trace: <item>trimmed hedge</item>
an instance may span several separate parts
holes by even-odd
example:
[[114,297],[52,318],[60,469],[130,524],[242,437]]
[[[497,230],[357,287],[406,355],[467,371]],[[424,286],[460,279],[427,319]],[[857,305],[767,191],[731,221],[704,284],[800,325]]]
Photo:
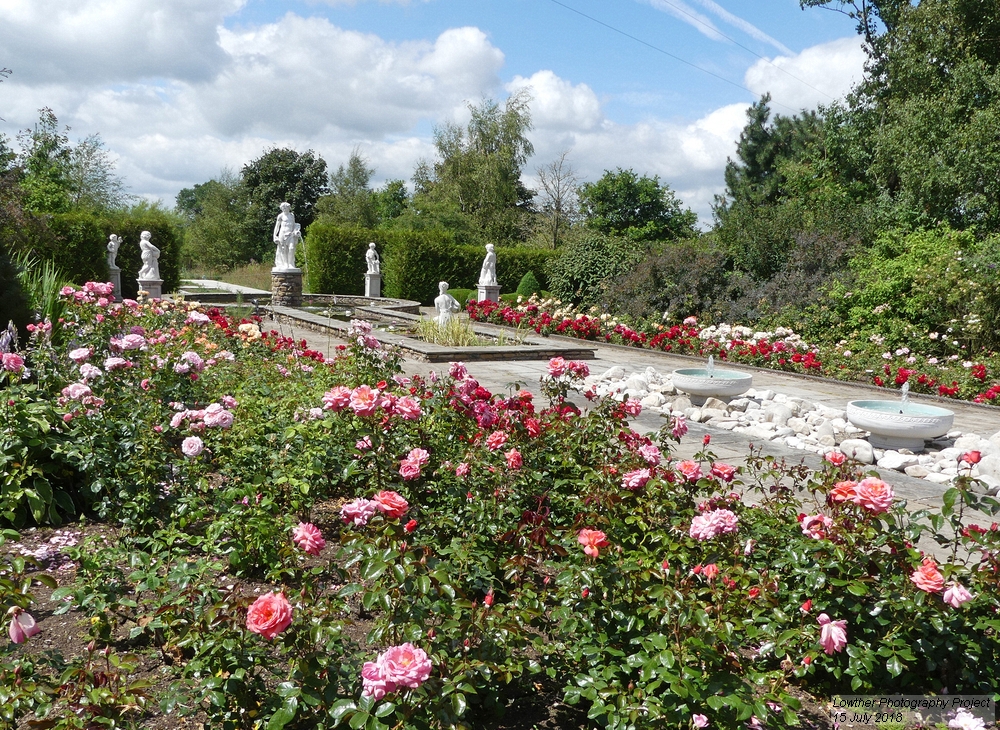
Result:
[[123,243],[117,255],[116,264],[121,268],[122,290],[125,297],[134,298],[138,292],[136,277],[141,266],[139,243],[141,231],[150,230],[152,242],[160,249],[159,268],[164,292],[176,291],[180,280],[179,263],[181,236],[179,228],[171,214],[155,208],[139,207],[130,211],[97,214],[81,211],[40,216],[37,220],[42,223],[29,239],[17,244],[15,251],[23,251],[34,258],[53,262],[68,281],[80,285],[89,280],[109,281],[106,246],[111,232],[121,236]]
[[180,281],[180,257],[182,241],[181,229],[171,214],[155,208],[139,208],[127,212],[107,214],[101,221],[103,236],[101,244],[101,255],[106,259],[106,245],[111,233],[119,235],[124,241],[117,254],[116,263],[121,269],[122,289],[124,297],[134,298],[138,290],[136,278],[142,265],[139,244],[141,232],[148,230],[151,234],[151,242],[160,250],[159,267],[164,293],[176,291]]
[[[315,293],[362,294],[366,267],[364,258],[368,242],[375,241],[380,255],[384,296],[414,300],[430,305],[438,294],[438,283],[445,280],[455,289],[476,288],[485,251],[482,247],[456,244],[453,235],[447,231],[373,230],[343,227],[320,220],[309,227],[306,237],[310,290]],[[497,246],[496,250],[498,279],[502,291],[514,292],[522,277],[530,271],[544,271],[549,261],[557,254],[551,250]]]

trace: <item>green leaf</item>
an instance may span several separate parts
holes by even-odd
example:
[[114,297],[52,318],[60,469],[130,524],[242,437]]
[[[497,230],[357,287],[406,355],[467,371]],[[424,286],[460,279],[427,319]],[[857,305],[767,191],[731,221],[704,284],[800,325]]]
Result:
[[357,710],[357,706],[355,702],[347,699],[343,699],[333,704],[328,712],[329,716],[333,719],[335,723],[339,723],[343,718],[344,716],[353,711]]
[[270,720],[266,726],[267,730],[280,730],[293,720],[297,711],[298,701],[296,697],[287,697],[281,708],[273,714]]
[[368,712],[358,712],[350,719],[349,725],[352,729],[357,730],[365,725],[370,716]]
[[946,515],[950,515],[953,511],[954,505],[959,495],[959,490],[955,488],[951,488],[946,491],[942,497],[943,505],[941,509],[941,514]]
[[903,665],[898,656],[893,655],[886,663],[886,668],[893,677],[899,676],[903,670]]
[[377,708],[374,714],[377,718],[382,718],[390,714],[395,711],[396,705],[391,702],[384,702]]
[[452,695],[451,701],[453,709],[457,717],[461,717],[467,709],[467,702],[464,694],[457,692]]

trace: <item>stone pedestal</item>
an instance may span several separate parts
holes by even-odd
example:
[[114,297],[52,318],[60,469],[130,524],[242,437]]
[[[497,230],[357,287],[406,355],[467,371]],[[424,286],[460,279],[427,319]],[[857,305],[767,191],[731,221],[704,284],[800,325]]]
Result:
[[381,298],[381,274],[365,274],[365,297],[374,298]]
[[162,298],[162,288],[163,280],[161,279],[149,280],[137,279],[138,289],[142,292],[146,292],[146,299],[158,299]]
[[119,267],[113,266],[115,267],[109,267],[109,278],[114,287],[114,291],[113,293],[116,301],[121,302],[123,297],[122,295],[121,282],[121,271]]
[[272,281],[272,296],[271,305],[297,307],[302,305],[302,269],[278,270],[272,269],[271,273]]
[[478,284],[478,295],[477,300],[480,301],[488,300],[498,304],[500,298],[500,289],[499,285],[488,285]]

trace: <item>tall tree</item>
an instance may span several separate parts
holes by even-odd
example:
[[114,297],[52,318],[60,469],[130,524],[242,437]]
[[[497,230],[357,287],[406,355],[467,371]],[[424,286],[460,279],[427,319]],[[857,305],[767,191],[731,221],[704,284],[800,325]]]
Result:
[[69,188],[70,206],[100,211],[125,208],[134,198],[128,191],[124,180],[116,173],[114,162],[106,149],[100,135],[95,133],[87,137],[75,145],[70,152],[67,173]]
[[273,261],[274,247],[272,240],[274,224],[282,202],[289,202],[297,222],[301,224],[303,233],[316,216],[315,206],[320,197],[329,191],[326,162],[311,150],[301,153],[286,148],[272,149],[243,167],[241,173],[243,191],[246,208],[244,223],[250,254],[257,261]]
[[183,253],[184,262],[188,268],[206,268],[213,271],[224,271],[248,262],[251,257],[251,249],[246,238],[245,211],[245,198],[240,179],[229,170],[224,170],[217,178],[182,191],[178,195],[177,211],[189,220],[184,236]]
[[562,242],[566,232],[577,215],[578,203],[576,191],[578,182],[573,168],[566,158],[568,153],[564,151],[557,159],[536,170],[542,190],[540,210],[543,217],[545,237],[553,249],[558,247]]
[[319,200],[317,206],[317,213],[337,223],[365,228],[374,228],[378,222],[373,193],[370,187],[371,178],[375,171],[368,166],[368,160],[361,155],[356,147],[352,152],[347,165],[340,165],[336,171],[330,175],[330,193]]
[[489,98],[478,105],[470,105],[471,118],[466,128],[449,123],[435,130],[435,145],[440,159],[432,166],[419,165],[414,177],[416,192],[409,212],[400,218],[400,224],[415,227],[443,227],[467,233],[477,240],[496,243],[509,243],[523,240],[530,229],[531,202],[535,194],[520,181],[522,169],[534,149],[526,135],[531,129],[529,105],[531,96],[523,89],[509,97],[502,106]]
[[33,128],[19,133],[18,140],[21,150],[18,163],[22,170],[21,185],[26,194],[25,207],[33,211],[47,213],[63,212],[69,209],[71,185],[69,171],[72,151],[67,134],[68,128],[60,132],[58,119],[51,108],[41,108],[39,120]]
[[636,241],[654,241],[675,240],[695,235],[696,214],[689,209],[682,209],[681,203],[669,186],[660,182],[658,177],[639,176],[632,170],[617,168],[615,172],[607,171],[598,182],[581,184],[578,193],[582,212],[587,226],[608,235],[626,236]]

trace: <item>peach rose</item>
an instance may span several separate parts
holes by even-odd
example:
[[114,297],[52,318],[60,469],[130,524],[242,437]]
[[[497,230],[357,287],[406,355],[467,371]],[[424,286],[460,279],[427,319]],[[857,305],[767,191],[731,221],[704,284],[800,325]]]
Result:
[[292,618],[292,608],[283,592],[277,593],[267,593],[257,598],[248,610],[246,622],[247,629],[262,636],[267,639],[272,639],[290,625]]

